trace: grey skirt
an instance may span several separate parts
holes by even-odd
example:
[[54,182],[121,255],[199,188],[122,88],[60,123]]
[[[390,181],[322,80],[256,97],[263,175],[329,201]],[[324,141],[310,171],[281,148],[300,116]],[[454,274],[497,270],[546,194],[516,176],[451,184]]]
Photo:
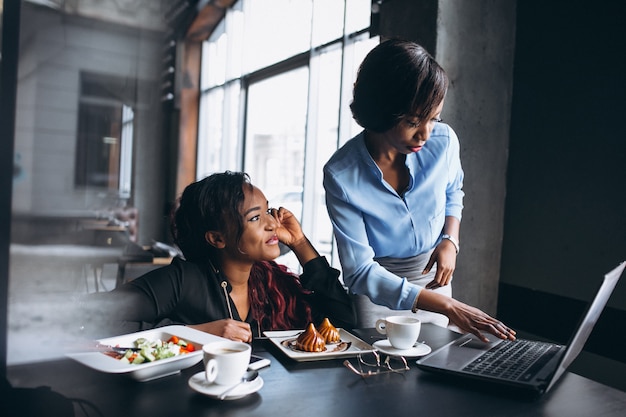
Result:
[[[366,295],[353,295],[357,314],[357,326],[360,328],[369,328],[374,327],[377,319],[392,315],[407,315],[416,316],[424,323],[429,322],[444,327],[448,326],[449,320],[445,315],[419,310],[416,314],[409,310],[392,310],[385,306],[374,304]],[[389,271],[400,277],[406,277],[410,283],[423,287],[433,280],[436,272],[436,263],[428,274],[422,275],[422,272],[431,255],[432,251],[427,253],[408,258],[398,258],[384,257],[375,259],[380,265]],[[452,297],[452,291],[451,284],[431,291]]]

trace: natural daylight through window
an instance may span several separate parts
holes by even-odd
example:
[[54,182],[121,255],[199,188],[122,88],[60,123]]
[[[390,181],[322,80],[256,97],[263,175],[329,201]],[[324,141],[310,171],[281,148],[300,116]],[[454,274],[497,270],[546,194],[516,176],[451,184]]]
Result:
[[[301,220],[304,231],[322,254],[333,260],[332,229],[326,210],[322,180],[322,167],[336,149],[360,130],[352,119],[348,105],[351,99],[351,89],[359,64],[367,53],[379,42],[378,37],[369,37],[371,0],[241,0],[234,5],[203,46],[197,169],[197,178],[225,170],[242,170],[250,174],[253,183],[263,190],[273,206],[285,206]],[[297,270],[299,266],[294,255],[288,253],[279,261]]]

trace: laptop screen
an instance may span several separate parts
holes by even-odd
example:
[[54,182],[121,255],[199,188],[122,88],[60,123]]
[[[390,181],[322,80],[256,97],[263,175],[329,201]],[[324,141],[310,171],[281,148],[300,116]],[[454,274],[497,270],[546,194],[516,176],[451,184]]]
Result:
[[593,328],[604,308],[626,265],[623,261],[620,265],[605,275],[604,279],[594,299],[589,306],[587,311],[583,318],[574,335],[568,344],[563,359],[560,363],[547,389],[548,391],[565,371],[582,350]]

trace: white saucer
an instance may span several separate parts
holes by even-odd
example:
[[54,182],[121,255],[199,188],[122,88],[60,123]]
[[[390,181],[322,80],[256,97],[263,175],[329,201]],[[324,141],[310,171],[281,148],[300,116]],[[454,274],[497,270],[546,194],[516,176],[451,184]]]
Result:
[[[205,371],[201,371],[192,376],[188,381],[188,385],[195,391],[213,398],[217,398],[223,392],[229,388],[229,386],[219,385],[206,382]],[[224,400],[234,400],[244,397],[260,390],[264,383],[262,378],[259,376],[252,381],[243,383],[228,393]]]
[[423,356],[429,354],[432,350],[429,346],[423,343],[418,343],[417,346],[414,346],[408,349],[397,349],[392,347],[388,339],[384,339],[373,343],[373,347],[385,354],[399,356],[410,357],[414,357]]

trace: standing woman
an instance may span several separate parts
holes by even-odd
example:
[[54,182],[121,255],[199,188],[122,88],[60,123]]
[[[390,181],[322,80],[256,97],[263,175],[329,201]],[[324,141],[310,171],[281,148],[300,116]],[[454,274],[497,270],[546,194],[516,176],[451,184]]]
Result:
[[[107,319],[114,321],[148,322],[153,325],[174,324],[185,324],[193,328],[231,339],[249,342],[266,330],[282,330],[303,328],[310,322],[317,324],[327,316],[336,327],[354,327],[355,314],[351,299],[338,280],[339,271],[330,267],[305,236],[295,216],[285,208],[276,209],[268,207],[268,202],[261,190],[251,184],[246,173],[226,172],[212,175],[186,187],[173,218],[172,229],[174,239],[186,259],[175,258],[170,265],[152,271],[106,294],[96,294],[100,308],[107,308]],[[299,277],[274,261],[280,254],[279,241],[288,246],[295,254],[303,267],[303,273]]]
[[354,87],[351,108],[354,119],[365,129],[337,151],[324,166],[324,184],[328,210],[333,226],[346,285],[357,297],[358,327],[372,327],[376,319],[391,314],[391,310],[405,310],[402,314],[416,314],[423,320],[446,326],[450,320],[463,330],[478,334],[481,329],[505,338],[512,334],[510,329],[481,311],[451,298],[451,283],[459,249],[459,233],[463,204],[463,173],[460,161],[458,139],[453,129],[440,120],[449,79],[436,61],[418,44],[401,40],[388,40],[375,47],[362,62]]

